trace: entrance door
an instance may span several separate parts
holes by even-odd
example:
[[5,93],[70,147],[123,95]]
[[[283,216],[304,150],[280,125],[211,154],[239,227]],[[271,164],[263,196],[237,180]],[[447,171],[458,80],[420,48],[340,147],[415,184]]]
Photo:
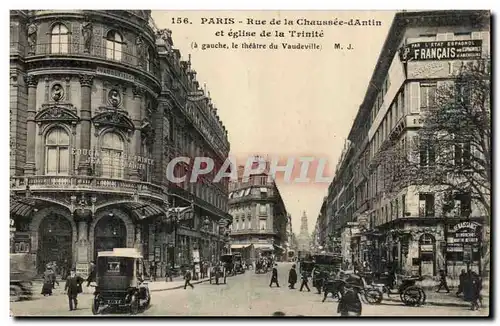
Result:
[[37,270],[40,274],[44,272],[47,264],[54,261],[59,267],[64,266],[68,268],[72,266],[72,230],[70,222],[64,217],[60,215],[48,215],[42,221],[39,230],[39,249],[37,257]]
[[425,234],[420,237],[419,243],[420,268],[420,276],[435,276],[435,240],[433,236],[429,234]]
[[115,248],[126,248],[126,228],[124,222],[119,218],[111,216],[101,218],[95,227],[94,256],[94,261],[97,257],[97,253],[101,251],[111,251]]

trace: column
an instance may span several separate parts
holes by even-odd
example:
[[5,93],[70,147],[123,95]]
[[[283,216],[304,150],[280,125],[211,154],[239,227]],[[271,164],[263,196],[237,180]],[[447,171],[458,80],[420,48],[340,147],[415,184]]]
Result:
[[88,218],[84,218],[80,219],[77,223],[78,231],[78,239],[76,247],[77,253],[76,269],[78,274],[85,278],[88,276],[89,270],[89,250],[88,227],[88,222],[90,219],[89,215]]
[[27,75],[25,78],[25,82],[27,86],[28,90],[27,109],[27,132],[26,155],[26,162],[24,170],[24,174],[27,176],[34,175],[36,170],[35,156],[36,138],[36,126],[35,122],[36,108],[36,95],[38,79],[37,76]]
[[[144,89],[137,87],[133,87],[133,93],[134,99],[131,105],[131,117],[135,128],[132,140],[131,147],[131,156],[135,156],[137,157],[141,156],[142,143],[141,138],[141,106],[142,100],[144,96]],[[131,169],[130,174],[130,179],[136,181],[140,180],[140,171],[138,168],[138,163],[139,163],[137,159],[133,159],[134,165]]]
[[[82,150],[82,153],[88,153],[90,149],[91,141],[91,94],[94,75],[79,75],[79,79],[81,87],[81,98],[80,119],[81,117],[80,126],[80,150]],[[90,175],[90,165],[88,161],[89,155],[80,155],[79,157],[78,170],[79,175]]]
[[138,249],[141,254],[142,254],[142,238],[141,225],[136,225],[135,230],[135,248]]

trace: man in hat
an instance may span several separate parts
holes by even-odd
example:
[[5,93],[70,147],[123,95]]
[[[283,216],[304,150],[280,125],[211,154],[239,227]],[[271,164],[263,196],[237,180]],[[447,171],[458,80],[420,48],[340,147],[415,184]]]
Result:
[[278,286],[276,287],[280,287],[278,280],[278,277],[277,264],[275,264],[272,270],[272,275],[271,280],[269,285],[271,288],[274,283]]
[[70,311],[75,310],[77,309],[77,305],[78,303],[77,299],[77,295],[82,292],[82,283],[85,281],[80,276],[76,275],[76,269],[72,267],[70,274],[66,280],[65,290],[68,296],[69,304],[69,309]]
[[355,285],[349,283],[345,283],[341,288],[341,297],[339,301],[338,306],[337,312],[341,314],[341,316],[361,316],[362,309],[362,305],[361,300],[359,294],[359,287]]

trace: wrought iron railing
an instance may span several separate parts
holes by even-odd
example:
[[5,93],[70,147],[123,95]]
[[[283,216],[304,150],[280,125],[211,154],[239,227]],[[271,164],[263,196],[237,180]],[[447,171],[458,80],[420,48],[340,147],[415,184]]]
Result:
[[106,178],[102,177],[80,176],[21,176],[11,178],[11,190],[24,190],[29,189],[29,191],[59,189],[86,189],[125,192],[134,192],[138,191],[141,194],[149,194],[153,196],[162,197],[163,193],[162,187],[147,182],[127,180]]
[[131,50],[127,48],[123,45],[113,48],[91,44],[87,49],[84,42],[78,41],[66,43],[45,43],[37,44],[33,47],[20,45],[18,42],[11,42],[11,55],[13,49],[25,57],[42,56],[54,57],[54,58],[71,56],[76,55],[102,59],[131,66],[139,69],[154,76],[156,79],[161,80],[159,64],[152,59],[147,61],[147,55],[145,52],[144,57],[133,54]]

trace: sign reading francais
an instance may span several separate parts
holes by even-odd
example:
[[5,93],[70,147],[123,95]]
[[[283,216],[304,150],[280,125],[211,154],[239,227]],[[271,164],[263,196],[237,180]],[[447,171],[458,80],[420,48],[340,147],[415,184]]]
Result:
[[426,61],[433,60],[437,61],[442,60],[468,60],[481,58],[482,48],[482,40],[464,40],[460,41],[444,41],[424,42],[412,43],[407,45],[400,49],[400,53],[401,61],[405,62],[412,61]]

